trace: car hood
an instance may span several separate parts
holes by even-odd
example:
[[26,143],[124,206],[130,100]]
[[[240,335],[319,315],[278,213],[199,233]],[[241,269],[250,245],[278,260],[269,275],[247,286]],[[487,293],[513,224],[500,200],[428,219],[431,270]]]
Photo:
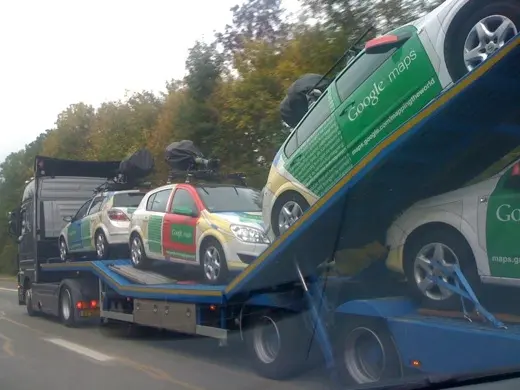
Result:
[[265,232],[265,227],[262,218],[262,212],[214,212],[209,215],[218,217],[223,219],[227,221],[231,224],[235,224],[240,225],[247,226],[261,230]]

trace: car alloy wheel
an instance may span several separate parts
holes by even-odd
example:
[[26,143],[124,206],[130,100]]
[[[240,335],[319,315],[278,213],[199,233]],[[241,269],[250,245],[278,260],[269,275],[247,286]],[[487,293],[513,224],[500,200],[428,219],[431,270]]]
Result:
[[518,33],[518,29],[514,22],[507,17],[502,15],[490,15],[477,22],[470,31],[466,38],[464,45],[464,60],[467,70],[470,71],[483,62],[491,55],[502,47],[512,38]]

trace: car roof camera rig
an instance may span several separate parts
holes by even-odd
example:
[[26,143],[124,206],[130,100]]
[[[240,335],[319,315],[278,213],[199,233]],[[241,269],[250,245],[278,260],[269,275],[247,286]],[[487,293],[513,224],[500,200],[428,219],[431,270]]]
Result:
[[205,158],[201,151],[189,140],[175,141],[165,148],[165,160],[170,168],[167,184],[182,180],[185,183],[206,182],[222,182],[228,180],[237,181],[241,186],[246,186],[246,176],[242,173],[221,174],[219,171],[220,167],[220,159],[209,159]]
[[108,191],[120,191],[146,188],[147,189],[151,188],[151,183],[142,181],[144,178],[151,174],[155,166],[153,155],[146,149],[143,148],[138,150],[134,153],[128,156],[120,162],[117,174],[95,189],[94,192],[97,193]]

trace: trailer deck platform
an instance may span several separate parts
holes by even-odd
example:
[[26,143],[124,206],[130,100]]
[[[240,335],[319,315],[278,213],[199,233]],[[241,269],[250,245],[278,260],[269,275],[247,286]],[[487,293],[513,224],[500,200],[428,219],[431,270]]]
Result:
[[186,302],[222,303],[242,300],[253,293],[298,280],[294,267],[294,260],[298,259],[303,276],[315,275],[318,264],[333,257],[335,252],[345,247],[355,247],[357,238],[364,232],[377,230],[376,226],[388,226],[394,217],[415,202],[430,196],[460,187],[477,174],[520,144],[520,73],[517,68],[520,61],[520,35],[516,35],[508,44],[477,68],[447,90],[394,133],[377,145],[370,153],[315,204],[287,231],[267,248],[252,264],[234,278],[227,286],[185,285],[178,283],[149,284],[132,282],[110,266],[128,266],[129,260],[75,262],[63,264],[41,264],[41,271],[90,271],[105,281],[120,294],[137,298],[164,299]]

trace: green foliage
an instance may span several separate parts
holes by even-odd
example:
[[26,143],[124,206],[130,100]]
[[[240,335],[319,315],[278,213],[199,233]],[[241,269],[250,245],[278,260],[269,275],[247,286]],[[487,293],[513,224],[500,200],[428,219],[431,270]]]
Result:
[[368,26],[374,23],[380,31],[393,27],[420,15],[440,1],[418,0],[301,0],[303,11],[297,18],[289,17],[283,9],[281,0],[247,0],[232,8],[234,22],[216,35],[214,43],[195,42],[186,61],[187,76],[182,80],[170,80],[165,83],[165,92],[159,95],[146,91],[134,94],[121,101],[106,102],[97,108],[81,103],[71,105],[58,115],[54,128],[43,132],[37,139],[20,151],[10,154],[0,166],[0,273],[14,272],[16,246],[7,232],[7,213],[16,207],[21,198],[25,183],[31,176],[35,155],[40,154],[69,159],[112,160],[121,159],[140,147],[146,147],[156,155],[156,170],[153,179],[157,185],[165,182],[167,170],[163,157],[164,149],[171,142],[186,139],[194,141],[206,155],[220,157],[225,170],[246,172],[251,185],[260,187],[264,185],[271,161],[287,134],[280,119],[279,105],[291,83],[305,72],[325,73]]

